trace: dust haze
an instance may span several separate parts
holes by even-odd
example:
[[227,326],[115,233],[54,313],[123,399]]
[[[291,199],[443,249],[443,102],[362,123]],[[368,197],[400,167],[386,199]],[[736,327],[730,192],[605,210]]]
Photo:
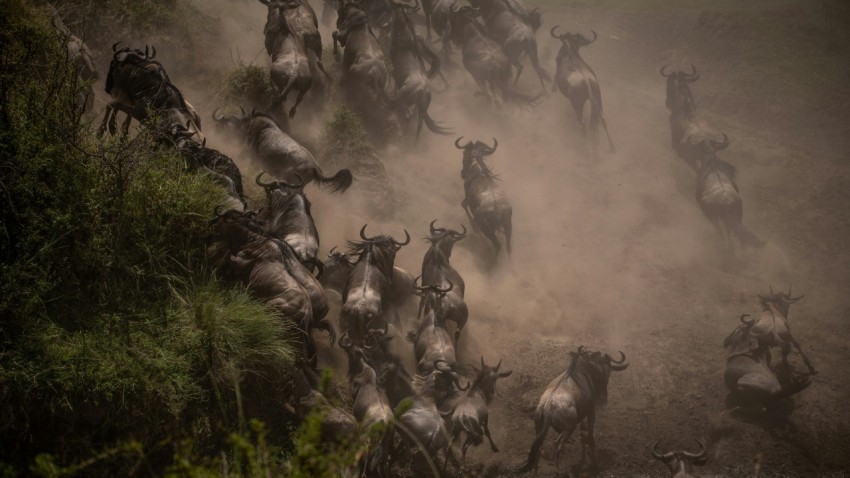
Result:
[[[541,62],[553,76],[559,43],[547,31],[556,24],[564,31],[600,34],[598,41],[580,51],[599,77],[605,115],[617,151],[609,153],[602,140],[596,149],[582,133],[567,99],[547,90],[534,108],[493,110],[484,98],[474,97],[475,85],[454,54],[448,92],[435,94],[429,114],[457,134],[441,138],[424,129],[417,143],[413,124],[405,137],[378,151],[391,182],[393,205],[390,217],[377,217],[357,180],[348,192],[337,196],[309,185],[307,192],[321,239],[320,258],[333,246],[343,246],[367,222],[369,234],[381,232],[402,238],[406,228],[415,239],[398,253],[396,265],[419,275],[429,223],[436,218],[440,227],[472,229],[462,208],[461,152],[452,144],[458,136],[500,145],[488,161],[513,205],[513,255],[493,261],[490,244],[474,232],[456,245],[451,261],[466,281],[470,320],[459,344],[460,363],[503,362],[514,374],[499,384],[500,392],[491,408],[492,436],[503,452],[494,455],[484,445],[470,454],[472,461],[514,466],[525,458],[534,430],[531,412],[547,382],[563,371],[568,352],[580,344],[627,355],[631,368],[610,378],[608,407],[597,416],[597,434],[604,470],[620,477],[638,472],[659,476],[664,468],[650,459],[647,446],[658,439],[685,445],[692,436],[707,440],[712,454],[705,471],[723,473],[747,470],[755,453],[764,452],[766,476],[849,465],[837,450],[850,436],[846,425],[847,375],[837,364],[847,360],[850,271],[848,201],[847,132],[825,126],[836,119],[819,113],[815,102],[774,105],[766,95],[734,93],[729,89],[759,72],[735,70],[717,50],[735,41],[697,32],[706,13],[698,7],[662,7],[566,6],[552,0],[542,4],[544,25],[537,33]],[[792,309],[790,327],[821,373],[797,400],[793,433],[781,428],[773,435],[755,425],[737,423],[724,415],[723,339],[736,325],[738,315],[758,311],[757,294],[790,286],[807,297]],[[695,203],[695,176],[671,148],[663,79],[657,72],[664,63],[684,70],[694,62],[703,78],[693,86],[697,107],[716,129],[729,135],[732,145],[721,155],[738,168],[746,225],[769,244],[759,251],[730,251]],[[194,1],[215,23],[205,26],[203,50],[191,52],[191,69],[158,38],[124,38],[131,45],[160,42],[158,59],[202,115],[209,146],[229,154],[241,166],[247,187],[258,171],[242,147],[215,129],[210,114],[222,104],[220,80],[241,61],[267,67],[269,60],[262,43],[266,9],[260,2],[243,0]],[[302,108],[291,125],[292,136],[308,145],[320,144],[323,124],[336,107],[328,104],[323,112]],[[532,68],[526,67],[517,89],[535,95],[542,91]],[[568,444],[561,464],[577,462],[580,446]],[[544,475],[555,470],[547,444],[540,467]],[[796,15],[764,2],[781,23]],[[108,62],[106,40],[96,44],[104,71]],[[318,158],[326,173],[335,173],[333,158]],[[326,50],[331,50],[329,28],[321,27]],[[261,201],[260,189],[248,187],[248,194]],[[847,104],[847,87],[834,94]],[[322,3],[310,0],[320,16]]]

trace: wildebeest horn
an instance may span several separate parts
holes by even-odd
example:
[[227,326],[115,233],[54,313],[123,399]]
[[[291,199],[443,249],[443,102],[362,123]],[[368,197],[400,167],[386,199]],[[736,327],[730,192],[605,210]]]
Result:
[[[247,115],[243,107],[240,105],[241,118],[243,118],[247,117]],[[252,112],[252,117],[253,115],[253,110]]]
[[495,144],[491,147],[488,146],[488,151],[487,155],[493,154],[496,150],[498,146],[498,140],[494,137],[493,136],[494,143]]
[[212,116],[214,121],[220,122],[223,118],[223,116],[219,116],[218,113],[219,112],[221,108],[217,108],[216,111],[215,109]]
[[450,280],[446,279],[449,285],[447,289],[442,289],[438,287],[434,287],[434,290],[441,293],[447,293],[451,291],[454,287],[454,285]]
[[435,229],[434,225],[437,221],[437,219],[434,219],[429,225],[429,229],[432,235],[433,234],[437,231],[437,229]]
[[404,246],[409,244],[411,240],[411,238],[409,234],[405,229],[404,231],[406,238],[405,242],[400,242],[393,240],[398,246]]
[[415,289],[419,291],[424,291],[430,288],[426,286],[421,286],[415,285],[422,279],[422,275],[421,275],[419,276],[418,276],[414,279],[413,284],[414,289]]
[[462,237],[466,236],[467,232],[467,230],[464,224],[461,224],[463,231],[463,232],[458,235]]
[[450,12],[454,13],[458,13],[460,10],[460,6],[456,3],[458,2],[454,2],[450,7]]
[[608,360],[614,363],[620,364],[624,362],[626,357],[625,358],[625,354],[621,351],[619,351],[619,353],[621,356],[620,360],[619,361],[615,360],[609,356],[608,355]]
[[480,359],[482,370],[485,366],[483,355],[482,355]]
[[148,59],[149,55],[149,46],[147,45],[145,45],[145,59]]
[[457,138],[455,142],[455,145],[457,149],[466,149],[467,145],[468,147],[470,143],[468,141],[466,145],[462,146],[460,146],[460,142],[464,137],[462,136],[458,138]]
[[696,68],[692,63],[691,65],[692,69],[692,73],[686,76],[685,79],[689,82],[694,82],[698,80],[699,80],[700,76],[697,72]]
[[585,39],[585,44],[588,45],[596,41],[598,37],[598,33],[593,30],[590,31],[593,33],[593,39],[591,40],[587,40],[587,38],[583,38]]
[[739,319],[743,324],[748,325],[748,326],[753,324],[755,320],[751,319],[747,320],[746,318],[751,317],[750,314],[742,314]]
[[259,180],[263,175],[268,173],[265,171],[261,171],[263,172],[259,173],[255,180],[256,184],[264,188],[267,188],[272,187],[276,185],[277,181],[273,181],[268,183],[263,183]]
[[367,225],[368,224],[364,224],[360,231],[359,235],[362,240],[367,241],[369,240],[369,238],[365,236],[365,232]]
[[466,387],[461,387],[460,382],[460,376],[457,372],[451,371],[451,375],[456,386],[460,391],[465,391],[469,389],[470,385],[469,381]]
[[[337,247],[338,246],[335,246],[331,248],[331,249],[328,253],[328,257],[331,258],[332,258],[336,255],[335,254],[334,252]],[[342,253],[338,253],[336,254],[342,255]]]
[[117,52],[118,51],[117,46],[122,42],[120,41],[116,42],[112,45],[112,50],[113,52]]
[[652,456],[658,460],[666,461],[674,457],[674,452],[669,452],[662,454],[659,452],[657,447],[660,443],[662,439],[658,439],[660,440],[656,441],[651,450]]
[[665,65],[661,68],[660,73],[664,78],[669,77],[673,75],[673,73],[666,74],[665,71],[669,66],[670,65]]
[[774,295],[774,293],[772,289],[772,285],[769,285],[770,294],[773,295]]
[[441,372],[448,373],[452,372],[452,370],[448,362],[444,360],[440,359],[436,359],[433,363],[433,368]]
[[502,358],[501,357],[495,368],[496,371],[498,371],[500,367],[502,362]]
[[707,451],[705,446],[703,442],[697,439],[693,439],[700,445],[700,451],[697,453],[692,453],[685,451],[681,452],[682,455],[689,458],[693,460],[700,460],[705,458]]
[[550,31],[550,35],[554,38],[558,39],[562,39],[561,37],[555,34],[555,30],[559,28],[559,25],[555,25]]
[[610,356],[606,354],[607,358],[609,362],[609,366],[612,370],[619,371],[625,370],[628,367],[629,363],[624,363],[626,358],[624,353],[621,350],[620,353],[621,357],[619,361],[614,360]]
[[369,329],[367,324],[367,329],[371,335],[373,335],[382,336],[382,337],[387,335],[389,327],[389,323],[385,321],[383,329]]

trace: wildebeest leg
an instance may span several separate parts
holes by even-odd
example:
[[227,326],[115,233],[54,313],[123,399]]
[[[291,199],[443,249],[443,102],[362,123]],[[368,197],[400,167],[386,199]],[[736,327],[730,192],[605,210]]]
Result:
[[584,134],[587,134],[587,129],[585,123],[583,119],[583,111],[585,100],[584,98],[572,97],[570,100],[576,116],[577,120],[581,127]]
[[477,231],[478,227],[468,207],[468,201],[464,198],[461,203],[461,205],[464,211],[467,215],[470,222],[473,228],[473,230]]
[[122,133],[125,137],[129,134],[129,130],[131,123],[132,119],[132,115],[128,114],[124,121],[122,125]]
[[805,354],[804,354],[799,345],[793,337],[791,337],[791,343],[796,349],[800,354],[805,364],[809,370],[810,374],[815,374],[818,372],[814,368]]
[[468,449],[472,444],[471,438],[468,434],[466,438],[464,441],[462,448],[462,460],[461,462],[462,466],[465,466],[465,460]]
[[518,82],[518,80],[523,70],[523,66],[521,62],[519,61],[519,57],[517,56],[511,60],[511,64],[517,69],[517,71],[514,82],[514,86],[516,86]]
[[107,126],[109,122],[111,116],[114,112],[114,108],[111,103],[107,105],[102,122],[98,131],[98,138],[101,138],[107,130]]
[[536,435],[531,447],[527,461],[521,467],[517,469],[517,473],[525,473],[532,470],[536,476],[537,468],[539,461],[541,448],[551,425],[544,416],[538,416],[535,420]]
[[296,109],[297,107],[303,99],[309,88],[305,88],[301,90],[300,90],[297,98],[295,103],[291,109],[290,108],[289,117],[290,119],[294,118],[294,117],[296,113]]
[[591,454],[591,464],[596,465],[597,460],[597,456],[595,443],[594,432],[595,417],[595,413],[592,408],[587,418],[588,438],[588,442]]
[[485,435],[490,443],[492,453],[493,452],[499,452],[499,448],[495,445],[491,436],[488,423],[490,419],[486,418],[482,421],[481,425]]
[[482,233],[493,243],[495,250],[495,256],[498,256],[501,249],[501,245],[499,242],[494,229],[489,227],[486,229],[482,229]]

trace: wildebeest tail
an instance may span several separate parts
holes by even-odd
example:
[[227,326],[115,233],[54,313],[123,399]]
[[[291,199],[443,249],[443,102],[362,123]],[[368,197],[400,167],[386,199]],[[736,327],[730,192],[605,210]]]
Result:
[[428,110],[431,100],[431,92],[427,92],[421,97],[420,103],[417,107],[418,113],[430,131],[436,134],[443,135],[449,135],[453,134],[453,130],[441,126],[429,116]]
[[749,247],[760,248],[767,244],[748,229],[739,221],[730,221],[729,227],[744,247]]
[[594,82],[589,82],[590,100],[591,107],[589,125],[591,136],[595,141],[601,129],[604,129],[606,135],[609,143],[610,149],[614,151],[614,146],[607,128],[603,111],[601,93],[598,83]]
[[477,446],[481,444],[483,440],[483,432],[479,422],[476,418],[463,413],[459,418],[453,420],[453,429],[458,428],[467,434],[467,440],[472,444]]
[[321,172],[317,170],[315,174],[315,178],[320,187],[331,186],[331,192],[343,192],[349,188],[353,181],[353,176],[349,169],[341,169],[333,177],[326,177],[321,174]]
[[542,446],[548,432],[550,425],[544,416],[538,416],[536,420],[536,428],[538,432],[532,444],[527,461],[516,470],[516,473],[527,473],[536,467],[540,457]]

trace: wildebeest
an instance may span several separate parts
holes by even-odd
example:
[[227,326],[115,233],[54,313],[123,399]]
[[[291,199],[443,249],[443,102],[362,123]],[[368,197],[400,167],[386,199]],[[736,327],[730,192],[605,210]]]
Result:
[[698,172],[699,168],[698,161],[702,155],[700,149],[695,147],[703,141],[716,139],[719,135],[698,115],[693,94],[690,89],[689,84],[698,80],[700,76],[693,64],[691,74],[680,71],[666,72],[668,67],[666,64],[660,71],[661,75],[666,78],[666,105],[670,112],[669,120],[671,129],[671,141],[673,149],[691,168]]
[[730,392],[728,403],[737,407],[762,411],[775,402],[790,396],[808,387],[810,381],[807,376],[795,373],[788,367],[778,377],[771,365],[768,346],[760,343],[757,337],[750,333],[755,321],[745,314],[740,317],[741,323],[724,341],[723,345],[727,352],[724,380]]
[[[611,152],[615,149],[609,133],[603,111],[601,92],[596,74],[580,55],[579,49],[592,43],[597,40],[597,33],[592,30],[594,39],[590,40],[578,33],[574,34],[567,32],[558,36],[555,32],[558,27],[556,24],[550,31],[552,37],[560,40],[562,44],[557,57],[557,68],[552,91],[560,90],[562,94],[570,100],[578,121],[585,133],[589,132],[594,141],[600,127],[605,131]],[[584,121],[584,104],[590,101],[590,117],[588,121]]]
[[410,243],[410,236],[405,229],[405,242],[400,242],[387,235],[369,237],[365,235],[367,224],[360,229],[361,242],[350,242],[351,252],[358,255],[358,259],[350,275],[342,294],[343,304],[341,315],[342,329],[348,332],[354,345],[362,345],[369,324],[381,325],[385,321],[384,312],[387,307],[396,253],[401,247]]
[[320,438],[320,444],[346,445],[350,441],[356,439],[358,428],[357,420],[352,414],[340,407],[333,405],[322,393],[315,389],[306,376],[309,372],[298,368],[293,374],[292,399],[294,406],[289,406],[289,412],[302,421],[306,420],[309,414],[317,412],[321,414]]
[[[315,347],[309,334],[312,329],[321,328],[327,331],[333,341],[334,331],[327,320],[319,316],[327,313],[326,305],[314,315],[313,304],[318,302],[315,287],[308,291],[300,282],[309,284],[304,276],[309,274],[300,263],[291,248],[283,242],[268,237],[253,215],[232,210],[223,213],[216,219],[218,240],[208,249],[208,256],[213,263],[222,269],[226,277],[244,283],[254,296],[277,312],[283,319],[293,321],[305,335],[306,357],[315,356]],[[317,292],[322,293],[320,285]]]
[[[325,290],[332,290],[342,294],[360,255],[355,257],[355,253],[344,253],[336,250],[335,246],[328,254],[328,260],[324,262],[324,272],[320,279]],[[388,303],[394,307],[404,307],[413,297],[415,292],[413,275],[399,267],[393,266],[392,276]]]
[[310,63],[317,60],[311,57],[302,37],[294,31],[293,27],[284,12],[284,5],[266,0],[259,0],[268,7],[267,21],[264,29],[266,49],[272,59],[270,70],[270,77],[275,90],[272,101],[271,107],[273,111],[285,104],[288,95],[293,90],[298,92],[297,98],[289,113],[289,118],[293,118],[296,113],[296,109],[313,85],[313,70]]
[[451,7],[457,0],[422,0],[422,8],[425,19],[426,34],[429,41],[431,40],[431,32],[432,28],[441,39],[444,58],[448,58],[450,51],[450,42],[451,26],[450,19]]
[[393,412],[386,394],[378,385],[378,378],[375,370],[368,362],[363,348],[351,342],[345,333],[340,340],[340,346],[348,352],[348,376],[352,394],[353,403],[352,410],[354,415],[372,440],[372,450],[366,458],[363,463],[367,476],[386,476],[390,452],[393,442]]
[[508,255],[511,255],[512,216],[512,208],[507,196],[497,184],[498,177],[491,171],[484,161],[484,157],[492,155],[498,146],[498,142],[494,137],[494,145],[491,147],[479,141],[469,142],[462,146],[459,144],[463,137],[459,137],[455,142],[456,147],[463,150],[463,164],[461,176],[464,181],[464,191],[465,195],[461,205],[474,227],[482,232],[492,243],[495,249],[495,255],[498,256],[501,246],[495,234],[501,230],[505,236],[505,245]]
[[57,13],[55,13],[51,20],[52,24],[59,34],[61,40],[65,47],[67,54],[67,59],[74,63],[74,69],[78,82],[83,88],[78,94],[77,101],[77,105],[83,113],[92,113],[94,102],[94,92],[92,83],[100,77],[99,73],[94,65],[91,52],[85,42],[79,37],[75,35],[66,27]]
[[338,44],[344,46],[343,59],[343,76],[341,82],[348,102],[361,112],[374,114],[381,104],[387,101],[386,87],[388,76],[384,55],[379,41],[373,32],[369,22],[369,17],[358,3],[347,0],[342,0],[338,9],[337,30],[333,34],[334,55],[338,55]]
[[489,428],[489,412],[488,408],[494,398],[496,382],[500,378],[505,378],[511,375],[512,371],[499,372],[502,360],[494,367],[485,365],[483,356],[481,356],[481,370],[475,370],[476,376],[463,398],[458,401],[452,414],[452,442],[457,441],[464,432],[466,437],[462,446],[462,458],[464,462],[467,451],[470,446],[479,446],[483,441],[483,436],[487,438],[494,453],[499,451],[492,439]]
[[541,25],[540,14],[536,9],[529,11],[519,5],[512,5],[513,0],[471,0],[472,5],[479,8],[484,18],[488,31],[501,46],[502,50],[517,71],[514,84],[516,84],[523,70],[523,66],[520,59],[523,54],[527,54],[540,80],[541,86],[545,91],[545,80],[550,80],[549,75],[539,63],[537,44],[535,37],[535,30]]
[[697,162],[698,172],[696,191],[696,200],[705,216],[710,220],[720,235],[724,235],[731,246],[731,237],[733,233],[743,247],[762,247],[765,243],[743,225],[743,204],[736,180],[736,168],[729,163],[717,157],[716,152],[726,148],[730,142],[724,133],[722,142],[711,139],[703,139],[693,146],[701,150],[701,156]]
[[440,59],[415,31],[405,10],[411,7],[399,4],[394,4],[390,46],[389,50],[392,69],[397,91],[390,99],[390,104],[401,110],[402,116],[409,117],[415,113],[417,117],[416,137],[419,137],[423,123],[434,133],[444,135],[452,132],[442,127],[430,117],[428,111],[431,101],[431,92],[428,81],[438,74],[440,67]]
[[[433,286],[444,288],[450,284],[454,285],[450,290],[441,295],[441,308],[444,319],[455,322],[457,329],[455,336],[455,344],[468,319],[468,307],[464,301],[465,285],[461,275],[449,264],[454,244],[466,237],[466,228],[463,226],[463,233],[444,228],[435,228],[436,219],[429,224],[430,234],[428,241],[432,244],[423,259],[422,270],[422,284],[426,286]],[[424,296],[421,304],[424,305]]]
[[413,384],[415,392],[410,398],[412,402],[411,407],[402,414],[399,421],[405,428],[406,433],[401,436],[412,441],[417,440],[417,445],[424,448],[424,452],[435,458],[440,450],[445,453],[446,463],[451,456],[450,435],[437,404],[438,396],[437,378],[442,372],[435,370],[425,375],[417,376]]
[[451,34],[452,41],[457,45],[461,46],[463,65],[473,78],[480,90],[475,94],[484,96],[489,99],[494,106],[500,107],[496,92],[500,92],[503,102],[529,106],[534,104],[537,98],[520,93],[513,89],[510,83],[512,72],[510,61],[496,41],[490,37],[485,27],[478,22],[475,17],[478,11],[469,6],[460,6],[453,4],[450,10]]
[[303,180],[304,184],[315,181],[321,186],[330,186],[332,192],[343,192],[351,185],[353,178],[349,169],[341,169],[333,177],[325,177],[312,154],[280,128],[273,118],[267,115],[255,112],[246,115],[243,111],[241,116],[227,115],[219,116],[214,112],[213,118],[218,122],[236,129],[241,135],[242,140],[247,144],[262,168],[275,177],[289,182]]
[[695,440],[700,446],[700,451],[695,453],[684,451],[672,451],[664,453],[657,449],[661,440],[657,440],[654,444],[651,451],[652,456],[657,460],[662,461],[668,468],[671,474],[672,478],[696,478],[691,474],[694,464],[700,465],[705,463],[707,456],[707,451],[704,444],[700,440]]
[[195,134],[176,124],[172,134],[172,140],[176,149],[186,161],[188,170],[210,175],[215,181],[220,183],[227,191],[230,197],[226,206],[234,209],[245,210],[245,200],[241,173],[238,167],[231,158],[217,150],[207,147],[203,144],[199,144],[190,138]]
[[460,389],[460,376],[456,370],[457,362],[455,348],[446,327],[445,319],[442,309],[443,295],[452,290],[453,286],[450,282],[448,288],[442,288],[435,286],[415,286],[422,295],[422,316],[416,330],[409,333],[408,340],[414,344],[414,353],[417,364],[417,370],[420,375],[428,375],[436,369],[452,379],[449,383],[441,383],[441,392],[451,392],[451,381]]
[[[782,362],[785,367],[789,368],[788,357],[793,348],[799,353],[811,374],[816,374],[816,371],[792,335],[787,320],[791,305],[803,298],[803,296],[792,297],[790,285],[788,292],[774,293],[771,287],[770,294],[765,296],[758,295],[763,311],[750,330],[750,334],[758,340],[760,345],[768,347],[779,347],[781,351]],[[770,358],[770,354],[768,349],[768,361]]]
[[184,126],[193,133],[192,139],[201,145],[204,141],[199,116],[192,106],[187,102],[180,91],[170,80],[163,66],[155,60],[156,50],[146,48],[144,52],[126,47],[118,49],[119,42],[113,45],[113,58],[106,78],[105,91],[111,95],[114,100],[108,105],[100,130],[100,135],[107,131],[114,133],[118,110],[128,115],[122,129],[126,135],[129,128],[130,120],[134,118],[140,122],[148,120],[148,110],[153,111],[161,126],[168,130],[174,125]]
[[541,397],[535,412],[535,423],[536,435],[527,460],[518,470],[519,474],[537,469],[543,443],[551,427],[559,434],[556,446],[556,467],[558,464],[561,450],[577,427],[581,425],[582,459],[586,456],[589,447],[591,463],[596,464],[596,448],[593,434],[596,408],[607,402],[607,389],[610,372],[624,370],[629,366],[622,351],[620,360],[615,360],[607,354],[579,347],[577,351],[570,353],[570,361],[565,371],[548,384]]
[[304,194],[303,187],[303,181],[290,183],[283,181],[262,182],[261,177],[266,174],[264,170],[256,178],[255,182],[265,190],[268,204],[259,212],[259,219],[264,222],[264,227],[268,233],[290,245],[302,263],[312,269],[316,265],[321,272],[324,266],[317,258],[319,243],[319,235],[311,214],[311,204]]

